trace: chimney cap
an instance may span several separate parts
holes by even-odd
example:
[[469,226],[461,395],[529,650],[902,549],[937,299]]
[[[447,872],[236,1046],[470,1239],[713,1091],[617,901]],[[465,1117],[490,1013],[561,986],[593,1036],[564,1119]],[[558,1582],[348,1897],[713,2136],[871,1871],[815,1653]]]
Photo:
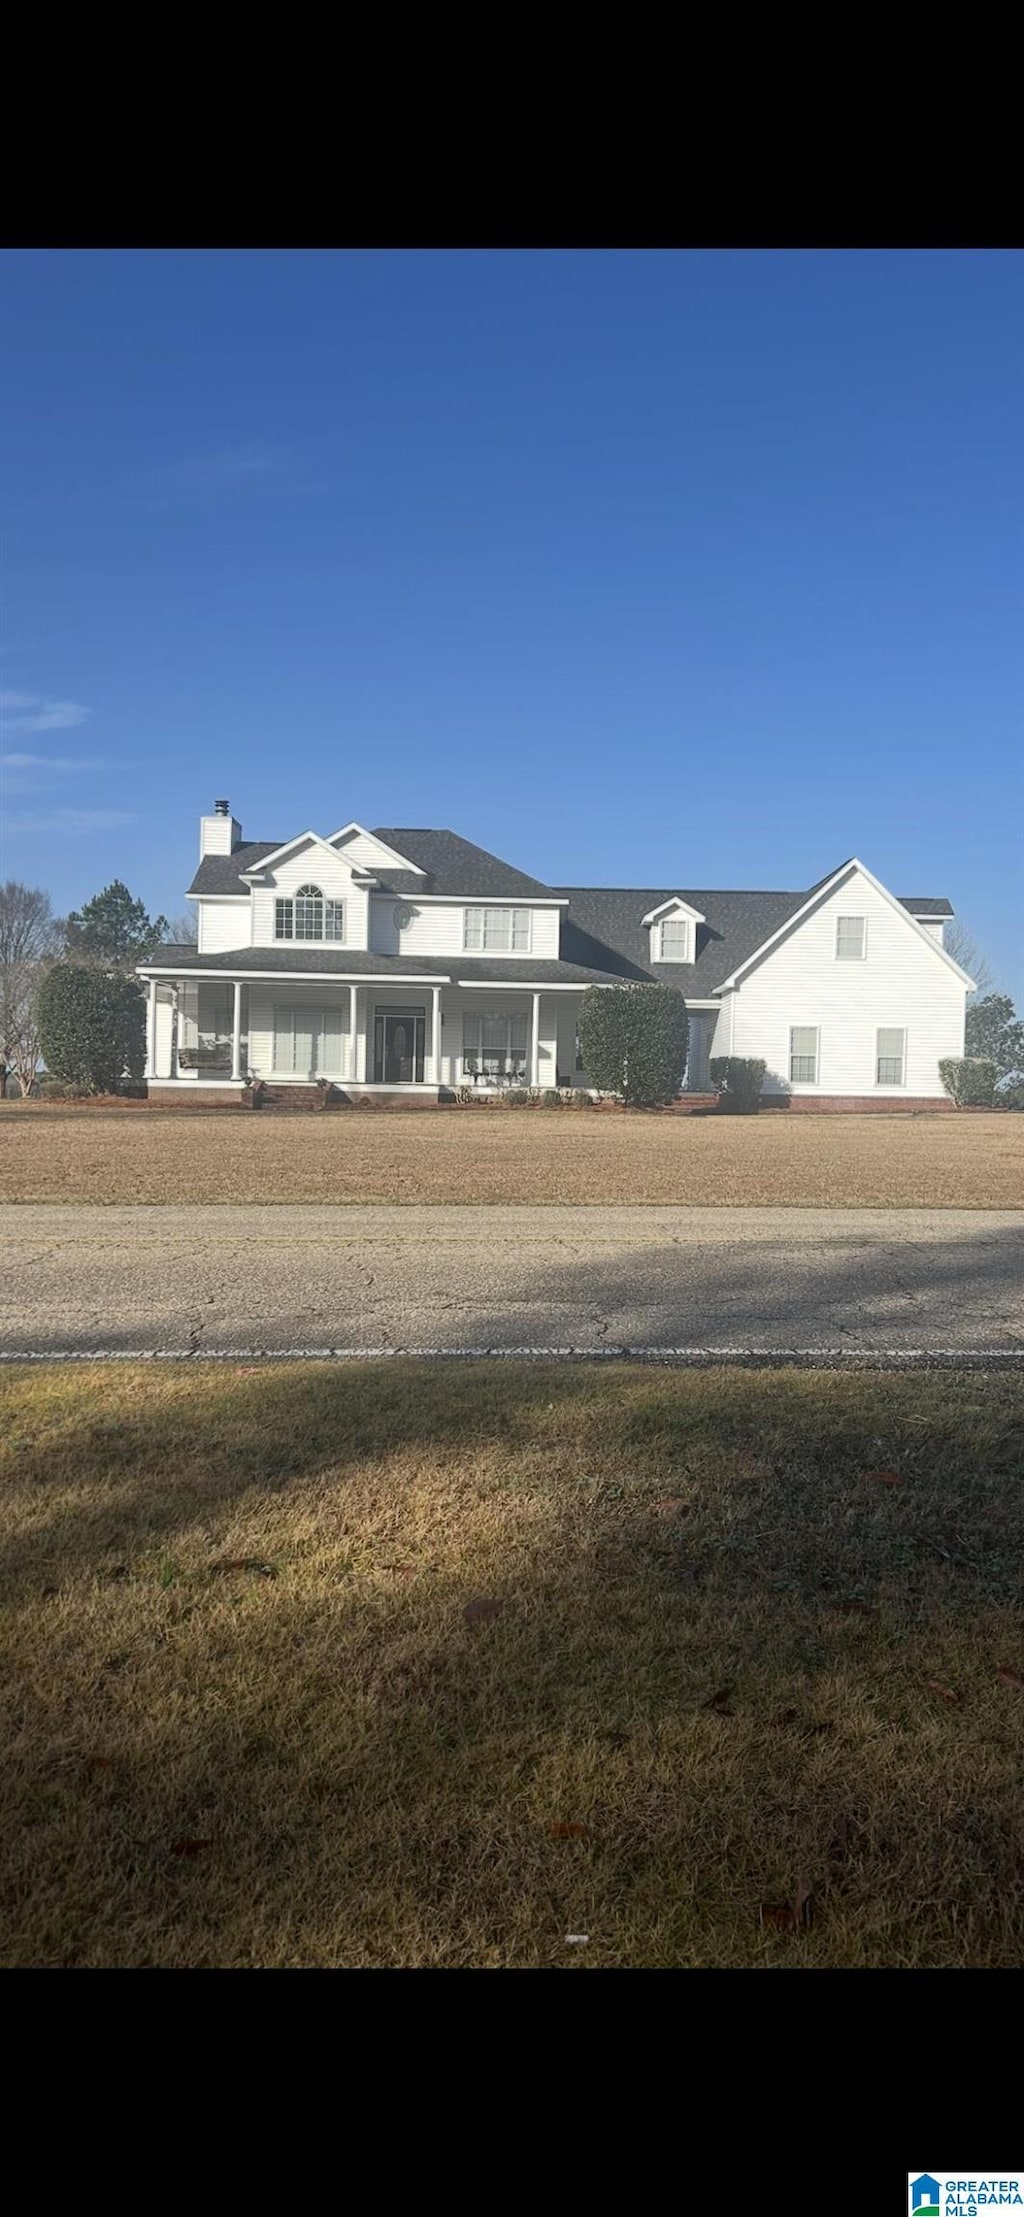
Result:
[[214,805],[216,814],[226,817],[229,813],[229,803],[227,799],[216,799]]

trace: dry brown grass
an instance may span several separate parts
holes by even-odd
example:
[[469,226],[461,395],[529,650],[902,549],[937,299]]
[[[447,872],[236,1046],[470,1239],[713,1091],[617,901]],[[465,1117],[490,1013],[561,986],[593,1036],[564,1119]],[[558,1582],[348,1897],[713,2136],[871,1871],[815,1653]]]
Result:
[[67,1109],[58,1105],[11,1103],[0,1108],[0,1200],[117,1203],[472,1202],[983,1207],[1024,1207],[1024,1117],[1007,1114],[919,1117],[769,1115],[762,1118],[684,1117],[587,1111],[352,1112],[264,1117],[236,1112],[184,1114]]
[[[5,1646],[2,1959],[7,1965],[804,1966],[1005,1966],[1019,1963],[1023,1940],[1024,1656],[1021,1615],[1023,1381],[1009,1380],[425,1366],[18,1370],[3,1380]],[[808,1890],[810,1923],[791,1922]]]

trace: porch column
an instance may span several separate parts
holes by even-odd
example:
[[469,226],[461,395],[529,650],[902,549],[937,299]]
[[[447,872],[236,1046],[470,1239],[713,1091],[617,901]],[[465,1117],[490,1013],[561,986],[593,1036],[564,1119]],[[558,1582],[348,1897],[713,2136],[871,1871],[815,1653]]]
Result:
[[358,988],[353,982],[349,984],[349,1027],[350,1049],[349,1055],[350,1069],[348,1074],[351,1083],[357,1080],[358,1074],[358,1050],[357,1027],[358,1012],[357,997]]
[[441,1076],[440,1037],[441,1023],[440,1008],[441,990],[439,986],[433,986],[432,992],[431,1049],[429,1083],[440,1085]]
[[232,1074],[232,1079],[236,1081],[241,1078],[241,1030],[242,986],[240,980],[235,980],[233,990]]
[[147,980],[147,1050],[146,1073],[147,1081],[156,1077],[156,1005],[157,985],[155,977]]
[[540,1043],[539,1038],[541,997],[539,992],[534,992],[532,999],[531,1077],[531,1086],[535,1088],[539,1087],[540,1059]]

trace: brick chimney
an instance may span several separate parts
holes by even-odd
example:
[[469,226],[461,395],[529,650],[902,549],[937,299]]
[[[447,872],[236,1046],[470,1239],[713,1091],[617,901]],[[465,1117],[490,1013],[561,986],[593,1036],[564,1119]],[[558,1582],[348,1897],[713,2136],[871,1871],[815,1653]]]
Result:
[[241,842],[242,835],[241,826],[231,815],[228,800],[219,798],[214,804],[214,812],[200,818],[200,857],[230,855]]

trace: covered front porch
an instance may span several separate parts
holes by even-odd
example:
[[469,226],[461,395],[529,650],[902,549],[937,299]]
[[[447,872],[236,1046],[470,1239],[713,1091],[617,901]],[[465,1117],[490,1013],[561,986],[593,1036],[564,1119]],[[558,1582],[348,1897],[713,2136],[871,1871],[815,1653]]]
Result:
[[388,1091],[469,1087],[482,1092],[521,1086],[543,1089],[584,1084],[575,1034],[581,991],[554,987],[532,990],[424,981],[258,979],[184,976],[148,978],[147,1080],[152,1090],[238,1089],[255,1080],[284,1087],[330,1082],[349,1089]]

